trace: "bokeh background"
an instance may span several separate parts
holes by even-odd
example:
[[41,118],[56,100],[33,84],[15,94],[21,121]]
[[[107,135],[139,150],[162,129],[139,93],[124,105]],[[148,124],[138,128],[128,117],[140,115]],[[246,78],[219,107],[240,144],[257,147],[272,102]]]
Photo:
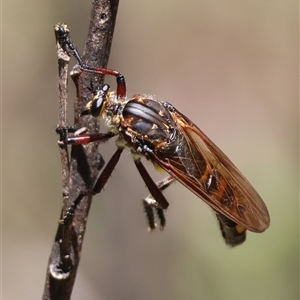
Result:
[[[161,99],[172,103],[192,120],[229,156],[256,188],[268,206],[271,217],[271,227],[263,234],[249,233],[245,244],[234,249],[228,248],[223,241],[214,215],[209,207],[178,183],[165,192],[171,206],[167,212],[167,226],[164,232],[146,233],[147,224],[140,200],[148,193],[126,150],[102,194],[93,199],[80,265],[72,299],[132,299],[198,299],[299,300],[299,173],[298,150],[299,140],[298,65],[298,26],[299,16],[298,1],[233,1],[127,0],[120,3],[109,67],[117,69],[126,76],[129,92],[155,94]],[[24,2],[7,0],[2,2],[2,142],[2,299],[41,299],[47,263],[61,209],[61,169],[55,127],[58,121],[56,52],[53,27],[56,22],[63,21],[69,25],[72,38],[81,53],[87,31],[91,1],[30,1]],[[107,162],[115,146],[111,140],[100,148]],[[75,89],[70,80],[70,101],[72,107]],[[149,163],[148,168],[156,180],[160,178]],[[114,79],[108,79],[108,83],[114,84]]]

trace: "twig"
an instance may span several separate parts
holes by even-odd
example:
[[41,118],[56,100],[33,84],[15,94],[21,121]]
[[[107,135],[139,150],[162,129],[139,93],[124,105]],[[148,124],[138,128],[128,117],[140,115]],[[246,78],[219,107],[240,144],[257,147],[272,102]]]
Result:
[[[69,224],[59,224],[54,243],[49,258],[43,297],[43,299],[70,299],[79,263],[83,240],[90,206],[92,199],[91,195],[82,198],[75,212],[72,222]],[[93,143],[83,147],[80,145],[72,146],[70,160],[65,146],[60,146],[60,151],[62,166],[62,175],[63,205],[61,217],[65,215],[69,207],[82,191],[90,189],[96,178],[100,169],[104,164],[103,160],[98,151],[98,145]],[[83,56],[84,61],[91,65],[106,67],[108,60],[116,18],[119,0],[94,0],[92,6],[91,17],[88,35]],[[96,86],[103,82],[103,76],[82,72],[75,68],[72,73],[72,77],[77,89],[77,99],[74,106],[75,114],[74,128],[87,127],[90,132],[97,132],[99,127],[98,121],[94,118],[79,118],[79,114],[83,109],[85,105],[92,97],[90,90],[91,83]],[[59,126],[66,126],[67,88],[68,57],[60,54],[64,52],[58,48],[59,74],[59,109],[60,117]]]

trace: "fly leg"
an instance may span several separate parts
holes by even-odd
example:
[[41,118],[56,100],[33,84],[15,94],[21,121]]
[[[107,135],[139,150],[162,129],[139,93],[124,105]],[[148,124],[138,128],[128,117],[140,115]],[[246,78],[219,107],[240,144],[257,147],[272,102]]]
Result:
[[[84,191],[79,193],[78,197],[72,202],[65,216],[62,217],[61,223],[65,224],[71,221],[73,217],[75,211],[84,196],[93,195],[100,193],[103,188],[111,175],[123,151],[123,148],[119,147],[113,155],[97,179],[94,184],[91,190]],[[116,135],[111,132],[104,133],[90,134],[80,134],[86,131],[85,128],[77,130],[73,127],[67,127],[65,128],[59,127],[55,130],[60,134],[60,143],[76,145],[80,145],[85,144],[92,142],[104,142]],[[67,135],[68,132],[75,132],[71,135]]]
[[81,201],[84,196],[93,196],[101,192],[103,188],[107,182],[113,171],[118,162],[123,150],[122,148],[117,148],[116,152],[113,155],[110,159],[101,173],[95,182],[92,189],[82,192],[80,192],[78,197],[73,201],[66,214],[63,218],[61,222],[65,224],[66,223],[71,221],[73,217],[75,211],[77,207]]
[[143,201],[143,205],[148,221],[148,231],[150,232],[156,228],[155,220],[154,215],[154,210],[155,210],[160,223],[160,230],[163,230],[166,224],[166,219],[164,214],[164,210],[169,206],[169,204],[162,192],[164,190],[172,183],[176,180],[172,176],[168,176],[168,177],[162,180],[155,183],[149,174],[139,158],[134,160],[135,164],[148,189],[150,193]]
[[[73,126],[69,126],[65,127],[58,127],[57,126],[56,131],[60,136],[59,144],[76,145],[80,145],[89,143],[94,142],[105,142],[111,138],[115,136],[115,134],[111,132],[104,133],[88,134],[82,134],[87,131],[86,127],[79,128],[79,129]],[[69,134],[69,133],[73,133],[74,134]]]
[[126,96],[126,86],[125,79],[123,75],[117,71],[100,67],[93,67],[86,64],[84,62],[82,58],[69,36],[69,30],[65,24],[58,24],[55,26],[55,30],[59,39],[59,41],[63,49],[66,49],[66,45],[70,51],[73,55],[77,61],[81,69],[81,70],[100,74],[114,76],[116,77],[117,87],[117,97],[120,98],[124,99]]
[[162,192],[157,185],[153,180],[146,169],[142,163],[140,158],[135,158],[137,159],[134,159],[135,164],[149,191],[155,200],[156,205],[162,209],[166,209],[169,205],[169,204]]
[[[160,225],[160,230],[163,230],[166,224],[166,220],[164,212],[164,208],[163,210],[158,203],[153,197],[150,193],[147,197],[142,200],[143,204],[144,210],[146,214],[148,222],[148,231],[150,232],[157,227],[155,222],[154,211],[155,209]],[[165,178],[155,183],[161,192],[163,191],[172,184],[175,180],[172,176],[169,176]]]

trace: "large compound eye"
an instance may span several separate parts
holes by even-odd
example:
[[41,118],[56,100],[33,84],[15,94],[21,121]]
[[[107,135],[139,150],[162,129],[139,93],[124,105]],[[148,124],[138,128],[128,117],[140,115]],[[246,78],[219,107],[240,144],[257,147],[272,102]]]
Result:
[[97,92],[93,100],[90,108],[90,112],[92,116],[96,117],[100,116],[105,100],[106,102],[108,92],[110,87],[106,84],[104,84]]

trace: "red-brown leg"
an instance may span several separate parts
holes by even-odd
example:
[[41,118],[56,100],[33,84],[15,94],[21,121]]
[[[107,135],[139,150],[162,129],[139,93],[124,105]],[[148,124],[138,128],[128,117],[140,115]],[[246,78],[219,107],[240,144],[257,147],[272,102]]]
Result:
[[55,29],[59,38],[60,43],[63,49],[65,49],[65,45],[68,47],[77,61],[81,69],[84,71],[92,72],[101,74],[114,76],[116,77],[117,85],[117,97],[120,98],[125,98],[126,96],[126,86],[125,79],[123,75],[117,71],[100,67],[93,67],[88,65],[84,63],[82,58],[69,36],[69,31],[66,26],[67,25],[61,24],[57,26],[56,25]]
[[[160,229],[163,230],[166,224],[166,220],[163,209],[159,207],[159,205],[150,193],[143,201],[144,210],[145,210],[148,221],[148,231],[151,231],[156,228],[156,225],[154,219],[154,214],[153,210],[155,209],[160,223]],[[166,189],[169,185],[173,183],[175,180],[173,177],[169,176],[155,183],[161,192]]]
[[84,196],[93,195],[99,194],[107,182],[113,171],[118,162],[123,150],[123,148],[118,148],[107,164],[98,178],[95,183],[92,189],[82,192],[80,192],[79,196],[73,201],[67,213],[63,218],[63,223],[66,223],[71,221],[74,213],[77,207]]
[[142,163],[140,159],[135,159],[134,161],[136,166],[148,189],[151,194],[156,201],[155,201],[159,208],[166,209],[169,205],[169,204],[165,197],[162,193],[158,186],[156,184],[151,177]]
[[74,135],[70,135],[65,138],[63,142],[67,144],[77,144],[77,145],[90,143],[93,142],[105,142],[111,138],[115,136],[116,135],[110,132],[109,132],[107,133],[87,134]]

